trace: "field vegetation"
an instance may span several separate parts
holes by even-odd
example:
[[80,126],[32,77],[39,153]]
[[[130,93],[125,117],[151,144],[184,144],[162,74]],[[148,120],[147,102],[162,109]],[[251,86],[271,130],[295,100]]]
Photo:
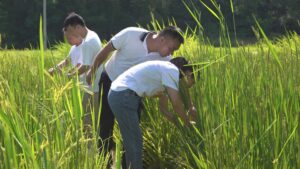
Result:
[[[226,26],[219,14],[215,13],[220,22],[220,36],[218,46],[213,45],[201,32],[201,26],[200,21],[197,29],[189,29],[185,31],[186,42],[173,56],[185,56],[195,64],[196,82],[190,91],[191,97],[198,111],[198,119],[193,127],[188,128],[168,122],[159,111],[157,101],[148,99],[144,100],[145,108],[142,114],[141,124],[144,142],[144,160],[145,168],[191,169],[198,168],[216,169],[225,168],[231,169],[236,168],[300,168],[300,130],[299,126],[300,100],[300,38],[296,33],[290,32],[275,40],[269,41],[258,22],[254,29],[258,41],[250,45],[240,45],[237,41],[233,47],[226,30]],[[46,70],[68,55],[69,45],[61,43],[46,51],[42,48],[38,50],[31,49],[25,50],[0,50],[0,58],[1,62],[0,75],[0,168],[87,168],[105,168],[108,158],[96,150],[96,132],[91,140],[85,138],[83,133],[82,120],[84,113],[81,105],[82,91],[85,87],[80,84],[76,78],[69,79],[63,76],[50,77]],[[117,142],[116,161],[116,168],[120,168],[120,161],[121,147],[119,133],[117,127],[113,135]],[[163,27],[154,20],[149,27],[156,29]]]

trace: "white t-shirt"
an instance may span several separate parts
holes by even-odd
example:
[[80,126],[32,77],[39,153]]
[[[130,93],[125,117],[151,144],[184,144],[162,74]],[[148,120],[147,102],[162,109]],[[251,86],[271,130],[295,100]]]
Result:
[[114,36],[111,40],[113,46],[116,50],[112,55],[105,65],[105,69],[109,77],[112,81],[116,79],[119,75],[129,68],[137,64],[147,61],[154,60],[158,60],[169,61],[171,58],[171,56],[161,57],[158,52],[154,52],[148,53],[146,41],[146,37],[142,42],[141,37],[144,33],[150,32],[144,29],[135,27],[130,27],[124,29]]
[[81,59],[82,55],[81,44],[77,46],[75,45],[72,46],[69,52],[69,56],[71,61],[72,66],[76,66],[78,64],[82,64],[82,57]]
[[162,92],[165,91],[165,87],[169,87],[174,89],[178,91],[179,75],[179,71],[177,67],[170,62],[164,61],[146,61],[148,62],[141,63],[137,65],[132,67],[119,76],[116,80],[112,82],[111,90],[116,91],[121,91],[126,89],[130,89],[136,92],[139,96],[143,97],[146,96],[150,97]]
[[[80,45],[76,46],[72,46],[70,52],[69,51],[69,56],[71,60],[72,65],[75,66],[78,64],[87,65],[87,66],[91,66],[98,52],[100,51],[101,47],[101,43],[100,39],[96,33],[94,31],[88,30],[86,37],[84,39]],[[103,69],[102,65],[97,69],[95,79],[92,85],[90,86],[87,84],[86,79],[86,74],[87,72],[80,75],[79,78],[81,82],[90,88],[88,89],[94,92],[98,92],[99,91],[99,87],[98,83]]]

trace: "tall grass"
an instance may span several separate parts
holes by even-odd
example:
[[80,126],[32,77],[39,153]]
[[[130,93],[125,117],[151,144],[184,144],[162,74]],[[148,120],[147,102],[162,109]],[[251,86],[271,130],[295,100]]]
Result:
[[[195,72],[200,75],[190,93],[193,101],[198,111],[198,121],[193,127],[187,128],[180,125],[176,126],[167,121],[159,111],[157,101],[149,99],[144,100],[145,108],[142,114],[141,124],[144,142],[144,162],[145,168],[185,168],[189,169],[200,168],[299,168],[300,164],[299,154],[300,144],[299,138],[300,88],[300,54],[299,49],[300,39],[297,34],[290,33],[274,41],[270,41],[263,33],[263,29],[257,24],[258,32],[262,37],[256,44],[245,46],[232,47],[229,42],[228,33],[220,37],[223,43],[218,47],[212,46],[201,32],[204,28],[198,25],[198,29],[190,29],[184,32],[186,42],[175,55],[182,55],[193,61],[196,66]],[[84,137],[82,126],[82,117],[84,113],[81,106],[82,86],[77,79],[68,79],[63,76],[50,76],[44,71],[65,57],[69,49],[69,45],[61,44],[52,50],[0,51],[0,59],[3,63],[0,70],[0,168],[105,168],[108,161],[107,156],[97,150],[95,132],[92,140],[92,147],[88,147],[89,140]],[[118,149],[116,155],[117,162],[116,167],[120,169],[120,157],[121,149],[120,138],[117,127],[114,136],[118,143]],[[164,26],[153,20],[151,27],[157,29]],[[218,17],[222,18],[217,9],[210,8]],[[191,6],[189,11],[194,11]],[[171,20],[169,24],[175,24]]]
[[[167,123],[159,112],[157,103],[148,101],[146,111],[147,115],[143,121],[143,126],[145,145],[145,161],[151,167],[155,164],[153,168],[298,168],[300,163],[299,156],[299,143],[298,139],[300,131],[298,126],[299,120],[300,79],[299,72],[299,53],[296,46],[300,43],[298,35],[286,36],[279,41],[272,44],[277,53],[282,69],[278,64],[277,60],[271,56],[269,45],[265,43],[256,44],[252,46],[245,46],[232,49],[232,55],[218,60],[218,48],[208,47],[203,44],[199,44],[201,49],[197,52],[185,52],[186,45],[176,55],[183,54],[197,62],[208,65],[203,65],[198,72],[201,76],[191,90],[191,95],[198,111],[199,119],[194,129],[179,128]],[[187,48],[192,48],[193,43],[187,43]],[[197,44],[194,49],[200,48]]]
[[[147,100],[146,116],[143,125],[145,145],[145,162],[149,168],[299,168],[299,143],[298,139],[300,131],[298,126],[299,120],[299,99],[300,95],[299,88],[300,84],[299,67],[299,35],[291,33],[271,43],[257,21],[258,33],[262,39],[258,39],[258,43],[254,45],[233,47],[231,46],[226,24],[219,7],[215,0],[207,1],[213,3],[209,5],[199,0],[220,22],[220,47],[214,47],[206,43],[202,36],[193,35],[188,37],[185,44],[176,55],[183,55],[194,61],[199,68],[195,71],[201,75],[193,88],[191,94],[199,113],[199,119],[194,129],[187,129],[174,126],[165,121],[159,112],[157,103]],[[188,10],[197,23],[199,28],[204,29],[198,16],[202,15],[192,6],[185,3]]]
[[1,51],[0,58],[5,65],[1,67],[0,88],[0,96],[1,100],[0,105],[0,147],[0,168],[104,168],[109,159],[96,149],[97,141],[95,136],[92,140],[92,147],[88,147],[90,140],[84,137],[82,126],[82,119],[83,113],[81,105],[82,94],[80,90],[81,86],[76,78],[70,80],[62,76],[56,76],[52,77],[47,74],[46,68],[52,67],[55,62],[57,62],[65,57],[59,50],[44,52],[42,45],[40,51],[29,50],[21,51]]

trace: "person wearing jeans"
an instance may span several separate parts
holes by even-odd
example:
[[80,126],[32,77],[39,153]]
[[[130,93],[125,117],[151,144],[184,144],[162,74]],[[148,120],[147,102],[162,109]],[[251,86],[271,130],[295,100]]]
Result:
[[[169,120],[176,123],[177,117],[173,113],[169,112],[167,99],[169,98],[175,111],[187,127],[191,125],[190,121],[196,119],[196,111],[191,101],[189,106],[188,115],[184,109],[184,104],[180,95],[179,89],[180,85],[178,84],[184,84],[188,87],[190,87],[194,84],[193,71],[192,66],[188,65],[188,61],[182,57],[176,57],[169,62],[165,61],[148,61],[132,67],[119,76],[116,80],[112,82],[108,96],[108,102],[114,114],[119,125],[120,131],[123,141],[124,148],[126,153],[126,160],[127,168],[136,169],[142,169],[142,146],[143,142],[142,137],[142,133],[139,125],[138,108],[143,97],[159,97],[160,109]],[[182,80],[185,83],[181,83]]]
[[[100,118],[100,132],[99,148],[106,153],[114,149],[114,143],[112,138],[113,134],[114,120],[114,116],[108,104],[107,97],[111,82],[115,80],[118,76],[131,67],[140,63],[152,60],[170,61],[172,53],[177,50],[184,41],[181,31],[178,27],[172,26],[168,26],[157,33],[148,31],[142,28],[130,27],[124,29],[111,38],[111,39],[97,55],[95,60],[87,76],[87,81],[90,82],[94,75],[97,68],[106,60],[99,84],[99,88],[102,89],[101,104],[102,106]],[[124,159],[122,162],[123,169],[127,166]]]

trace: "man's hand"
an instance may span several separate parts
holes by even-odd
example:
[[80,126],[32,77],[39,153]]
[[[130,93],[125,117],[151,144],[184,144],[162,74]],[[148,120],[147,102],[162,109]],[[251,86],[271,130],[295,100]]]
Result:
[[197,111],[195,107],[193,106],[192,105],[189,109],[188,114],[190,121],[196,121],[197,117]]
[[61,74],[62,72],[62,71],[57,65],[54,67],[49,69],[48,72],[52,77],[56,71],[58,73]]
[[52,76],[53,76],[55,69],[54,68],[50,68],[48,71],[48,73]]

